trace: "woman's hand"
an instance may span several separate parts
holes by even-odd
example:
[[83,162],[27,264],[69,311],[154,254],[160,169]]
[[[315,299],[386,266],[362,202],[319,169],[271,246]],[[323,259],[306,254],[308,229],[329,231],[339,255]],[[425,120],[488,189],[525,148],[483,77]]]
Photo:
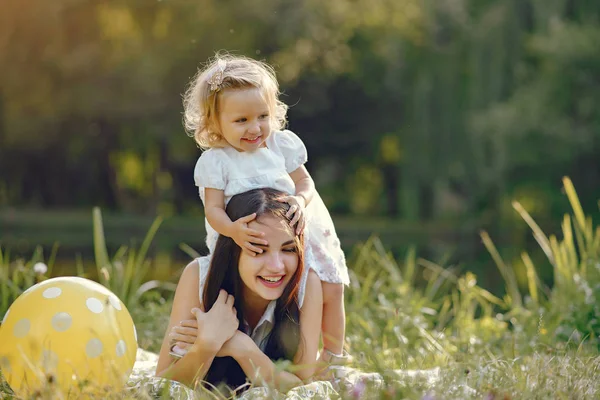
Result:
[[256,212],[247,216],[240,218],[233,222],[230,236],[242,250],[252,256],[262,253],[262,249],[258,247],[254,246],[254,244],[264,245],[268,245],[267,241],[263,239],[264,233],[250,228],[247,225],[256,218]]
[[241,356],[248,347],[248,339],[254,344],[254,343],[250,337],[241,331],[237,330],[231,338],[226,342],[223,345],[216,355],[218,357],[225,357],[229,356],[235,358]]
[[217,299],[209,311],[205,312],[198,308],[192,309],[192,313],[195,314],[198,329],[196,339],[192,347],[196,346],[204,348],[211,348],[217,351],[223,346],[223,344],[233,337],[237,330],[239,325],[237,317],[237,312],[234,306],[234,296],[228,295],[225,290],[221,289]]
[[292,227],[296,226],[296,235],[298,235],[304,230],[305,224],[305,215],[306,201],[303,196],[284,196],[279,198],[278,197],[278,201],[288,203],[290,206],[290,208],[286,214],[286,218],[291,219],[290,224]]

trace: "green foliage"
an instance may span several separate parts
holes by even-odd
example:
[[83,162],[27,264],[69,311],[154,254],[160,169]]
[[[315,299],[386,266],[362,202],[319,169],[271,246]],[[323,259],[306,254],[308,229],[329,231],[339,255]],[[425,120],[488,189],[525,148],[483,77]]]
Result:
[[528,267],[529,292],[532,300],[529,306],[530,311],[546,310],[546,317],[557,326],[553,333],[561,341],[572,341],[578,344],[585,340],[600,345],[600,226],[595,226],[590,217],[586,217],[570,178],[563,178],[564,189],[570,202],[573,214],[564,216],[562,226],[562,240],[554,235],[546,236],[527,212],[517,202],[513,205],[532,229],[535,239],[543,250],[554,272],[554,285],[545,299],[540,299],[538,292],[545,291],[536,278],[533,264],[525,252],[522,256]]
[[[449,197],[459,204],[449,210],[460,217],[488,215],[495,224],[499,220],[501,200],[538,186],[550,187],[564,174],[580,177],[579,191],[584,203],[593,200],[600,117],[596,87],[600,61],[596,47],[600,34],[597,23],[600,9],[594,1],[485,0],[475,1],[358,0],[304,1],[295,5],[281,0],[241,0],[237,3],[156,1],[30,0],[31,6],[24,9],[9,0],[0,18],[0,60],[12,60],[0,66],[0,170],[11,172],[0,177],[0,206],[86,207],[96,203],[107,209],[151,214],[193,212],[198,206],[190,174],[199,151],[181,129],[181,93],[200,62],[224,48],[274,63],[290,109],[290,127],[298,132],[309,148],[311,172],[325,184],[318,187],[331,194],[327,203],[339,211],[387,215],[401,209],[403,218],[436,219],[447,212]],[[540,219],[552,217],[560,196],[554,194]],[[419,210],[417,198],[432,197],[434,203]],[[49,154],[62,161],[45,168]],[[380,155],[382,160],[377,166],[372,161]]]
[[[414,249],[409,250],[403,260],[396,260],[375,236],[355,249],[348,259],[352,276],[351,284],[346,290],[347,344],[354,358],[353,365],[365,371],[379,372],[389,380],[381,389],[363,385],[362,390],[377,398],[437,399],[524,398],[596,398],[600,395],[598,337],[598,290],[600,286],[600,230],[583,211],[570,179],[564,178],[564,191],[571,204],[572,214],[563,219],[561,238],[545,234],[520,204],[515,202],[514,207],[529,227],[555,273],[554,286],[548,289],[537,279],[536,267],[527,253],[521,255],[528,280],[527,293],[523,295],[516,284],[514,267],[502,259],[501,252],[484,232],[482,237],[507,286],[506,295],[500,299],[478,285],[476,276],[470,272],[459,274],[454,266],[441,266],[418,257]],[[111,263],[104,248],[100,211],[95,210],[95,235],[99,268],[113,268],[110,276],[129,277],[130,310],[137,326],[142,347],[159,351],[172,302],[158,291],[147,292],[142,302],[131,288],[144,286],[133,283],[132,275],[106,263]],[[144,256],[157,226],[150,229],[145,242],[135,254]],[[31,277],[26,281],[19,275],[21,291],[34,282]],[[356,390],[341,394],[344,398],[357,398]],[[123,292],[123,286],[109,280],[114,290]],[[428,380],[429,372],[435,372],[436,379]],[[415,376],[409,370],[424,370]],[[193,249],[182,247],[191,253]]]
[[21,258],[11,261],[9,250],[0,248],[0,315],[4,316],[10,306],[18,296],[30,287],[46,279],[51,275],[55,260],[59,244],[55,244],[47,261],[44,258],[42,247],[37,247],[34,253],[27,262]]
[[130,311],[135,324],[138,335],[138,347],[152,352],[159,353],[168,324],[172,305],[172,301],[164,299],[167,297],[171,300],[172,296],[162,296],[159,291],[152,291],[145,296],[144,301],[133,306]]
[[123,246],[119,248],[111,259],[107,251],[103,225],[101,212],[99,208],[94,208],[93,212],[94,232],[94,249],[99,282],[118,296],[128,308],[138,305],[142,296],[147,292],[154,289],[174,290],[175,288],[173,284],[156,280],[143,282],[148,273],[151,261],[146,257],[152,241],[162,221],[162,217],[157,217],[149,229],[139,249]]
[[533,236],[545,255],[547,263],[552,267],[554,282],[552,288],[545,287],[538,277],[537,269],[528,253],[524,251],[520,254],[522,262],[518,266],[526,270],[528,296],[523,300],[516,282],[514,268],[504,261],[486,233],[482,233],[482,237],[505,281],[507,294],[505,298],[507,314],[515,330],[531,338],[538,344],[560,343],[578,346],[585,343],[600,347],[600,227],[594,225],[590,217],[586,217],[570,178],[563,178],[564,190],[571,204],[572,215],[565,214],[561,226],[562,239],[554,235],[547,236],[522,205],[515,201],[513,207],[531,229]]
[[[101,212],[99,208],[93,208],[93,239],[97,278],[100,283],[109,289],[121,299],[127,307],[132,309],[143,305],[146,296],[156,296],[151,291],[171,292],[176,288],[172,283],[155,280],[145,281],[152,261],[146,257],[152,241],[162,222],[160,217],[156,218],[146,234],[139,248],[121,246],[115,253],[112,258],[109,257]],[[14,300],[28,288],[52,276],[59,246],[57,242],[52,248],[47,261],[44,259],[42,246],[38,246],[30,259],[26,261],[21,258],[11,261],[9,250],[0,248],[0,315],[4,315]],[[76,261],[76,275],[91,278],[85,270],[82,260],[78,257]]]

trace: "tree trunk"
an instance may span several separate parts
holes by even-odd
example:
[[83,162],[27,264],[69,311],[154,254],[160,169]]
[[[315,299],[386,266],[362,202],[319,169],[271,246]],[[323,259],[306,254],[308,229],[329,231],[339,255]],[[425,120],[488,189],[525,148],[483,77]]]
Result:
[[101,118],[97,123],[100,132],[99,137],[100,144],[98,149],[100,153],[99,160],[99,169],[100,173],[97,184],[98,193],[104,200],[106,206],[110,209],[117,210],[121,204],[118,185],[116,172],[110,162],[110,157],[111,151],[115,149],[115,141],[117,136],[113,125]]
[[399,206],[400,202],[399,197],[399,175],[399,169],[397,165],[388,164],[383,166],[382,170],[387,204],[387,215],[391,217],[398,217],[399,213]]
[[419,217],[421,221],[428,221],[432,219],[434,211],[434,189],[432,184],[428,183],[424,184],[420,184],[419,189]]

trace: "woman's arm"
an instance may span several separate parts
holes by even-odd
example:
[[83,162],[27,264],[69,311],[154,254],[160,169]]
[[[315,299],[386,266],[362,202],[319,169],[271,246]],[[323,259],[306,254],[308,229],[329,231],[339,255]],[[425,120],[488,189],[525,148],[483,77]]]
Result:
[[305,298],[300,317],[300,328],[301,338],[300,345],[293,362],[297,366],[295,374],[285,371],[277,371],[272,360],[260,350],[250,337],[237,331],[232,340],[224,345],[222,351],[228,355],[234,357],[252,383],[260,385],[264,382],[274,384],[276,388],[285,392],[292,388],[300,385],[314,375],[318,367],[318,357],[322,309],[322,296],[321,283],[315,272],[311,270],[307,280]]
[[230,341],[223,346],[222,351],[217,354],[220,356],[231,356],[236,360],[249,380],[255,385],[260,386],[264,384],[273,385],[277,389],[285,393],[292,388],[301,385],[302,381],[294,374],[284,371],[277,371],[274,362],[266,355],[260,349],[248,335],[238,331]]
[[206,374],[219,348],[210,343],[198,343],[198,346],[193,346],[180,360],[175,360],[169,355],[170,347],[169,332],[181,321],[195,317],[191,310],[195,308],[201,308],[199,297],[199,266],[196,260],[187,265],[183,272],[176,290],[168,328],[160,352],[155,375],[172,379],[193,387],[198,379],[202,379]]

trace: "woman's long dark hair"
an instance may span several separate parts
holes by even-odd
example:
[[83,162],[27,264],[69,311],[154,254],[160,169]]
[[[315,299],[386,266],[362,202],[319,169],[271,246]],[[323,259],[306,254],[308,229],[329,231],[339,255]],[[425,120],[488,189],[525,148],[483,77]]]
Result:
[[[300,235],[295,238],[298,253],[298,268],[287,285],[282,295],[276,302],[274,326],[272,331],[268,338],[264,353],[273,360],[285,359],[293,360],[300,343],[298,291],[300,281],[304,268],[303,245],[303,237]],[[242,299],[242,291],[243,283],[240,276],[238,263],[242,249],[230,238],[220,234],[216,243],[203,293],[203,302],[205,309],[209,310],[215,302],[221,289],[234,296],[237,315],[240,325],[238,329],[242,330],[245,317]],[[277,201],[276,199],[287,194],[271,188],[263,188],[249,191],[232,197],[226,208],[226,212],[232,221],[256,212],[258,220],[261,216],[271,216],[287,222],[285,215],[289,208],[288,204]],[[246,382],[246,376],[237,362],[231,357],[215,358],[204,380],[213,385],[225,384],[231,388],[237,388]]]

